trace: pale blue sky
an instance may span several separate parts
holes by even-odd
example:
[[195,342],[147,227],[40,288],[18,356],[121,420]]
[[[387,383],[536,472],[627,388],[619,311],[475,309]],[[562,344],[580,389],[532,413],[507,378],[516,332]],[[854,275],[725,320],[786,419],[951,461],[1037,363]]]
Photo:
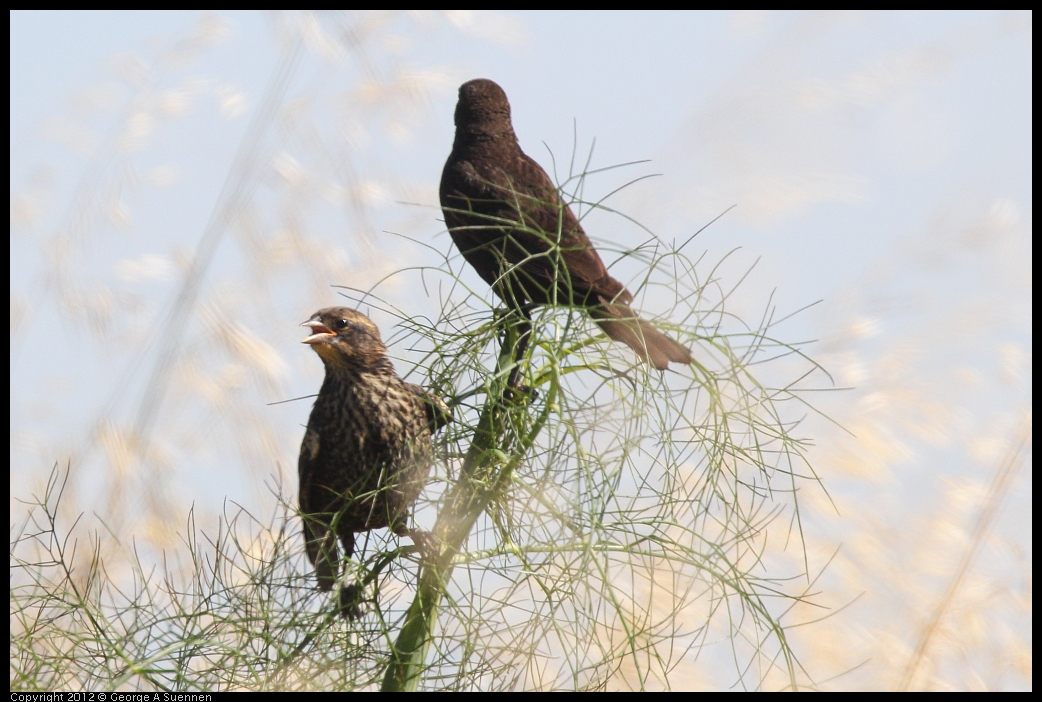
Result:
[[[359,166],[385,189],[373,206],[374,232],[385,228],[440,242],[436,209],[416,212],[396,199],[436,205],[435,187],[452,138],[451,116],[458,82],[479,75],[499,80],[510,96],[521,145],[550,170],[552,151],[562,174],[576,138],[583,155],[596,138],[593,167],[647,159],[651,162],[590,180],[604,194],[633,176],[662,174],[626,190],[612,202],[665,239],[685,238],[732,204],[737,208],[698,237],[714,260],[733,248],[743,248],[736,271],[760,256],[757,274],[735,301],[758,310],[772,290],[782,311],[823,299],[824,308],[796,319],[795,338],[821,337],[837,297],[874,290],[881,267],[897,289],[914,289],[923,269],[913,259],[938,255],[928,233],[935,227],[971,228],[991,216],[1031,229],[1031,15],[1012,13],[533,13],[505,14],[395,17],[370,50],[376,58],[368,69],[349,64],[334,71],[311,54],[293,78],[300,93],[343,90],[365,69],[375,75],[392,67],[422,76],[414,114],[380,113],[375,124],[402,121],[396,132],[372,129]],[[75,183],[111,176],[83,156],[115,134],[135,59],[148,63],[191,30],[199,15],[180,12],[14,12],[12,18],[11,194],[45,191],[31,236],[12,237],[12,292],[33,300],[33,312],[14,328],[12,368],[14,427],[51,373],[46,364],[60,365],[79,379],[103,377],[113,366],[82,347],[75,332],[64,344],[53,344],[40,242],[69,215]],[[132,161],[139,178],[165,167],[171,181],[164,188],[123,198],[133,219],[131,233],[97,240],[86,263],[103,281],[112,282],[119,262],[191,249],[200,238],[250,115],[276,62],[272,16],[254,13],[226,13],[221,40],[186,68],[171,65],[168,75],[183,70],[203,96],[164,125]],[[982,267],[980,281],[960,270],[944,281],[961,303],[998,304],[1013,293],[996,291]],[[98,397],[98,388],[80,395],[64,380],[52,380],[77,400],[41,412],[61,435],[84,419],[78,405]],[[627,245],[640,235],[595,212],[588,228],[594,236]],[[170,285],[147,284],[135,292],[157,309],[169,304]],[[238,94],[248,112],[230,120],[217,109],[222,95]],[[333,230],[345,224],[320,213],[310,226]],[[1020,320],[1007,334],[1025,344],[1029,330]],[[236,256],[222,251],[215,268],[235,265]],[[343,256],[361,255],[345,244]]]

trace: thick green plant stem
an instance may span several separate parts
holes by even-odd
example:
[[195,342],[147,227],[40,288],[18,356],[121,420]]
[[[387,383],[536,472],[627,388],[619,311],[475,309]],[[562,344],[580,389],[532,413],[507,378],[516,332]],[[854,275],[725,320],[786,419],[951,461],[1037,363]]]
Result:
[[511,404],[503,399],[507,371],[514,362],[513,351],[518,338],[515,329],[511,326],[501,347],[495,376],[471,443],[463,462],[459,478],[447,494],[433,530],[438,553],[436,557],[425,562],[421,569],[416,594],[392,650],[382,685],[382,691],[411,691],[416,689],[422,677],[439,606],[452,572],[456,555],[462,547],[475,523],[491,501],[508,487],[512,474],[534,442],[546,421],[556,392],[552,386],[542,411],[532,420],[530,403]]

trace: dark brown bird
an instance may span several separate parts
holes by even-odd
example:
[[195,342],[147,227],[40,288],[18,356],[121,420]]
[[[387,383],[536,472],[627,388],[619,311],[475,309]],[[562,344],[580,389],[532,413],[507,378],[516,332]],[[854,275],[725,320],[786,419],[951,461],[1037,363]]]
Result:
[[353,553],[356,533],[389,526],[397,536],[409,535],[419,542],[420,532],[406,528],[407,514],[425,483],[433,458],[432,433],[451,420],[447,405],[418,386],[403,382],[396,374],[374,322],[350,308],[334,307],[321,310],[301,326],[309,326],[313,332],[302,343],[310,344],[325,364],[325,378],[311,413],[299,455],[300,508],[304,521],[304,536],[309,559],[315,567],[320,589],[330,591],[339,576],[341,558],[336,541],[337,536],[348,559]]
[[612,277],[569,207],[561,202],[557,189],[544,170],[522,151],[512,127],[509,101],[501,87],[489,79],[475,79],[461,85],[455,113],[456,137],[440,181],[440,200],[448,230],[461,253],[503,301],[528,316],[528,305],[560,304],[585,307],[596,323],[613,340],[623,342],[659,370],[667,369],[669,362],[691,363],[690,351],[637,316],[629,306],[633,298],[624,285]]

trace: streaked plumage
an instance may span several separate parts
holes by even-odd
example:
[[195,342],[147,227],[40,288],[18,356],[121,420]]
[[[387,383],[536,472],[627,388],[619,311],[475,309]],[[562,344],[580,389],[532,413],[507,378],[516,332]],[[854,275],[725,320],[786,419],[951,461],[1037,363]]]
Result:
[[309,419],[299,456],[300,503],[308,558],[315,567],[320,588],[329,591],[339,576],[341,558],[337,537],[347,558],[352,557],[356,533],[389,526],[397,535],[412,535],[406,524],[408,511],[424,485],[433,460],[432,433],[450,420],[447,406],[416,385],[403,382],[396,374],[374,323],[356,310],[336,306],[318,311],[305,325],[313,331],[303,342],[311,345],[324,362],[326,375]]

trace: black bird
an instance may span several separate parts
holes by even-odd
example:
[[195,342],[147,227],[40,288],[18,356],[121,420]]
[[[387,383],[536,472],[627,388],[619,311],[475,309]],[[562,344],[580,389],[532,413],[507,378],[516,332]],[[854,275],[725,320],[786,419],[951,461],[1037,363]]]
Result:
[[[355,310],[338,306],[320,310],[301,326],[310,327],[312,332],[302,343],[310,344],[325,364],[325,378],[311,413],[299,455],[300,508],[304,522],[304,536],[309,559],[315,567],[320,589],[330,591],[339,576],[341,559],[336,541],[337,536],[348,559],[354,551],[355,534],[387,526],[398,536],[411,536],[423,550],[427,532],[407,528],[407,513],[423,487],[433,460],[432,433],[452,419],[446,404],[417,385],[403,382],[395,373],[375,323]],[[340,597],[348,600],[358,587],[348,586]]]
[[[509,101],[501,87],[489,79],[474,79],[461,85],[454,118],[456,130],[452,151],[444,167],[440,185],[440,201],[448,229],[459,251],[502,300],[528,318],[530,305],[560,304],[583,307],[611,339],[627,344],[640,357],[662,371],[672,362],[691,363],[690,351],[637,316],[629,306],[633,295],[610,274],[570,208],[562,203],[557,190],[544,169],[522,151],[512,127]],[[526,323],[516,357],[520,359],[531,328]]]

